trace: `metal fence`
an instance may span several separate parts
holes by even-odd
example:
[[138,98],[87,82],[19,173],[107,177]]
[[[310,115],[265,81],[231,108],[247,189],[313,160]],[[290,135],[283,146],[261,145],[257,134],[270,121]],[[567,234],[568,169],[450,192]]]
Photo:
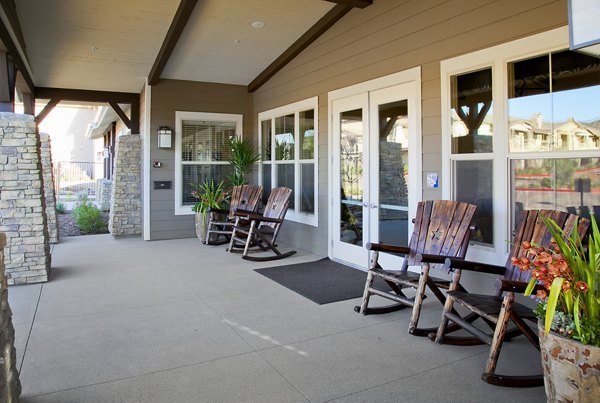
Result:
[[85,194],[88,196],[95,196],[96,190],[96,180],[103,178],[103,163],[84,162],[61,161],[54,164],[54,169],[55,191],[58,198],[71,198],[76,199],[78,195]]

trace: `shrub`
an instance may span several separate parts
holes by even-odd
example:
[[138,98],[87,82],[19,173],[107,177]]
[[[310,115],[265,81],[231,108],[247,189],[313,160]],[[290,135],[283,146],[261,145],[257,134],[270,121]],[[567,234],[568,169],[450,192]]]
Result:
[[107,224],[102,217],[101,211],[90,203],[85,199],[73,210],[73,214],[77,227],[85,234],[107,233]]
[[65,205],[61,202],[57,202],[56,207],[56,209],[57,213],[61,214],[65,214],[66,213],[66,209]]

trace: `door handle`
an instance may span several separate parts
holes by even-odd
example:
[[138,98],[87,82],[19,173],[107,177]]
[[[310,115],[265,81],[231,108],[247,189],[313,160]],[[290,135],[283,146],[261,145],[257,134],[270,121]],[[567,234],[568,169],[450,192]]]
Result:
[[368,202],[364,201],[363,203],[363,207],[368,208],[369,206]]
[[375,209],[375,208],[379,207],[374,203],[370,203],[370,207]]

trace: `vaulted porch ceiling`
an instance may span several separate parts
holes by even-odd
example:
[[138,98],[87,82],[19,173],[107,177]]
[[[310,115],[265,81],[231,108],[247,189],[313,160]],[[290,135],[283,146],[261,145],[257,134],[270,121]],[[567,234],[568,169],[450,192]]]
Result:
[[[19,0],[15,2],[35,87],[57,88],[138,93],[151,72],[180,4],[179,0],[61,0]],[[160,78],[248,85],[263,73],[323,17],[337,10],[339,15],[329,25],[333,24],[353,7],[363,8],[372,2],[367,0],[345,0],[333,1],[311,0],[199,0],[193,5],[191,13],[162,69],[159,73]],[[256,20],[265,24],[258,29],[252,25]],[[316,37],[329,27],[323,26]]]

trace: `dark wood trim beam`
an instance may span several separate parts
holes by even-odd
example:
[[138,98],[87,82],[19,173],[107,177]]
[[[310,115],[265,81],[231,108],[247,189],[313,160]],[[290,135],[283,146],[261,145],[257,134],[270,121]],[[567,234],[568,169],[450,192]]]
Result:
[[161,47],[149,74],[148,79],[148,85],[155,85],[158,81],[162,72],[168,61],[178,41],[197,2],[197,0],[181,0],[180,4],[178,8]]
[[[3,21],[0,24],[0,39],[11,56],[14,63],[17,69],[21,74],[31,93],[34,93],[35,85],[27,67],[26,60],[23,60],[19,51],[20,46],[16,45],[6,25],[5,25]],[[5,0],[0,3],[8,18],[10,18],[10,13],[5,8]],[[21,29],[19,25],[16,29],[13,24],[12,28],[16,33],[14,35],[19,36],[17,31]],[[24,54],[24,48],[21,49]]]
[[312,43],[350,11],[353,7],[349,5],[343,5],[339,4],[334,7],[305,33],[254,79],[248,86],[248,92],[253,93]]
[[[130,111],[131,119],[131,125],[130,129],[132,134],[140,134],[140,100],[139,96],[134,100],[132,101],[131,106],[131,113]],[[149,124],[149,122],[146,123]]]
[[54,108],[60,101],[60,99],[54,98],[50,100],[35,118],[35,122],[39,125],[45,118]]
[[120,118],[123,122],[130,130],[132,129],[131,122],[131,121],[117,103],[110,101],[109,104],[115,112]]
[[134,102],[139,102],[139,94],[135,93],[114,92],[106,91],[81,90],[77,89],[51,88],[43,87],[35,87],[35,95],[37,99],[51,99],[56,98],[65,101],[93,102],[100,103],[107,103],[111,102],[132,104]]
[[373,4],[373,0],[324,0],[326,1],[343,5],[348,5],[354,7],[363,9]]
[[22,92],[22,96],[24,108],[24,114],[35,115],[35,99],[31,93]]

